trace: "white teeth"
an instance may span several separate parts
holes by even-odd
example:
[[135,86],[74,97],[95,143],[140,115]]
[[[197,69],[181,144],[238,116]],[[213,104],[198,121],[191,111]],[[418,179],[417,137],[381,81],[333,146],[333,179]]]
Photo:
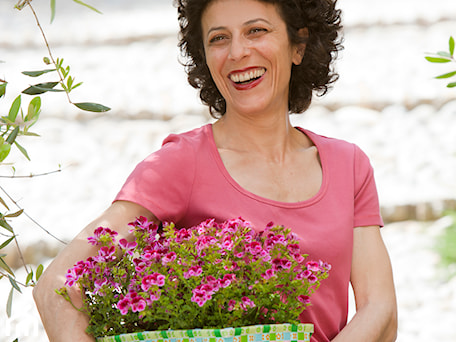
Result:
[[256,69],[256,70],[240,74],[238,74],[230,75],[231,80],[236,83],[240,83],[244,82],[249,81],[262,76],[265,72],[265,70],[263,69]]

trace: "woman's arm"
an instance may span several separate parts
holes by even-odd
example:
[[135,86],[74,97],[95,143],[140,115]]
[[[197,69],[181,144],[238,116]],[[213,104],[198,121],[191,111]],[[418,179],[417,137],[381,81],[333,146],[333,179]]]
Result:
[[[129,223],[133,221],[140,216],[144,216],[151,220],[158,221],[151,212],[141,206],[130,202],[119,201],[114,203],[97,219],[80,232],[70,244],[66,246],[49,266],[43,274],[33,291],[33,295],[44,326],[51,342],[65,341],[69,339],[80,342],[95,340],[84,332],[88,325],[88,316],[74,309],[72,305],[61,296],[54,291],[64,286],[66,271],[78,261],[97,254],[97,247],[91,245],[87,242],[87,238],[93,235],[94,230],[100,226],[111,228],[119,233],[118,238],[131,239]],[[75,287],[69,287],[68,292],[73,303],[77,307],[82,307],[82,299],[80,291]]]
[[387,342],[396,340],[397,330],[397,305],[391,265],[389,257],[381,236],[379,227],[373,226],[371,227],[360,227],[354,229],[354,239],[351,280],[355,296],[356,306],[356,314],[346,327],[331,341],[338,342],[348,341],[353,342]]

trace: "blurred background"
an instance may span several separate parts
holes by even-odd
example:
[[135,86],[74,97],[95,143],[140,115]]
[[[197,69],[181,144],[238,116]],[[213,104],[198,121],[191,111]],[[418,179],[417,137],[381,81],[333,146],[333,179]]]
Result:
[[[456,341],[456,284],[439,265],[439,256],[435,249],[436,242],[450,222],[442,216],[445,210],[456,209],[456,90],[445,88],[447,82],[433,77],[456,69],[454,65],[435,65],[424,61],[426,52],[448,51],[449,36],[456,36],[456,2],[445,0],[339,0],[339,7],[343,10],[345,46],[336,65],[341,78],[324,98],[316,98],[306,114],[292,117],[294,123],[321,134],[348,140],[358,144],[369,156],[375,169],[383,215],[387,224],[382,231],[393,262],[399,305],[399,342]],[[110,112],[99,114],[83,112],[68,104],[64,95],[48,94],[42,96],[43,112],[33,131],[40,134],[41,138],[22,138],[21,143],[28,151],[32,161],[28,163],[20,154],[13,154],[8,161],[15,162],[16,176],[61,171],[48,176],[20,179],[0,178],[0,186],[43,227],[58,238],[67,241],[108,206],[135,165],[158,147],[168,134],[189,130],[211,121],[208,111],[199,101],[197,93],[187,83],[178,51],[176,11],[171,0],[93,0],[88,2],[104,14],[98,14],[69,0],[57,0],[56,18],[51,25],[49,0],[32,1],[55,56],[63,58],[77,82],[85,83],[71,95],[74,102],[97,102],[113,108]],[[0,100],[0,114],[6,116],[14,98],[36,80],[22,75],[21,71],[40,70],[46,67],[41,59],[48,53],[31,11],[26,7],[20,12],[14,8],[15,0],[0,0],[0,78],[9,82],[6,97]],[[47,341],[28,289],[14,297],[12,318],[6,318],[5,309],[10,283],[3,279],[0,283],[0,342],[13,341],[17,336],[22,341]],[[31,264],[48,263],[63,246],[23,215],[14,222],[26,260]],[[14,249],[8,249],[8,264],[19,265]],[[12,175],[11,167],[1,165],[0,176]],[[53,76],[43,76],[38,81],[52,81]],[[22,101],[26,104],[30,99],[24,95]]]

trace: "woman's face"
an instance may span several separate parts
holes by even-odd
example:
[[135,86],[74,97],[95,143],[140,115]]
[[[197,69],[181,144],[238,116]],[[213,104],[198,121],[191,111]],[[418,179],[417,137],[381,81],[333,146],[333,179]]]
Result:
[[303,55],[296,46],[292,46],[289,41],[286,24],[281,17],[275,5],[255,0],[213,0],[202,14],[202,37],[205,50],[206,62],[217,87],[226,101],[228,114],[233,111],[246,114],[263,113],[267,111],[276,112],[288,111],[288,98],[289,86],[292,64],[300,64]]

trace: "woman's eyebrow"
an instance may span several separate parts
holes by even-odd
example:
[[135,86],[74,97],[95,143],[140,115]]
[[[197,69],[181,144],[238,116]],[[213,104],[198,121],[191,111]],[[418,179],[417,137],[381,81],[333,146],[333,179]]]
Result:
[[[248,26],[254,24],[258,22],[263,22],[267,24],[272,26],[272,24],[270,22],[263,18],[257,18],[246,21],[243,25],[244,26]],[[215,31],[222,30],[226,29],[226,26],[216,26],[218,27],[213,27],[208,30],[207,35],[208,36],[211,32]]]

